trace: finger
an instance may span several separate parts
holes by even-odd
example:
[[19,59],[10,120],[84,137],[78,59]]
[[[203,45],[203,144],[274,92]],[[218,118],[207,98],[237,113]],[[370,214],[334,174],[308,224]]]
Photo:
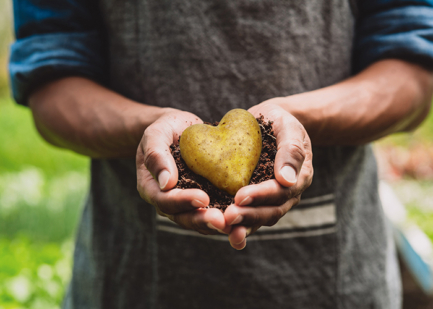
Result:
[[236,193],[235,200],[235,204],[241,206],[264,206],[269,205],[276,206],[284,204],[288,199],[294,195],[295,191],[293,188],[289,188],[282,186],[276,179],[271,179],[258,184],[250,185],[243,187]]
[[161,190],[168,190],[172,188],[176,185],[178,177],[178,171],[170,150],[170,145],[177,142],[180,135],[185,128],[195,123],[202,123],[200,119],[192,114],[184,112],[175,112],[167,114],[163,117],[159,119],[146,129],[139,147],[139,151],[143,154],[142,158],[142,162],[158,182]]
[[[235,200],[235,205],[242,206],[278,206],[286,203],[289,199],[300,196],[303,191],[310,186],[313,178],[313,168],[311,159],[307,159],[304,163],[296,185],[288,188],[281,185],[274,179],[268,180],[258,184],[250,185],[243,187],[236,193]],[[292,207],[296,205],[295,203]]]
[[224,217],[226,221],[227,225],[261,226],[272,226],[276,224],[295,204],[299,203],[300,197],[294,197],[289,200],[281,206],[269,206],[249,207],[233,205],[228,206],[224,213]]
[[229,241],[232,247],[237,250],[241,250],[245,248],[246,245],[247,229],[245,226],[234,226],[229,236]]
[[[223,230],[227,231],[227,228],[223,214],[220,210],[213,208],[215,209],[197,209],[194,211],[187,212],[169,216],[170,219],[182,227],[186,229],[194,230],[206,235],[211,234],[216,234],[217,232],[224,233]],[[229,227],[228,231],[230,231]]]
[[162,212],[166,214],[175,214],[200,208],[205,207],[209,204],[209,196],[204,191],[197,189],[174,189],[165,192],[161,190],[158,184],[147,169],[143,166],[137,170],[137,188],[141,197],[149,203],[153,205]]
[[292,186],[296,183],[303,164],[306,157],[306,152],[311,150],[311,146],[308,150],[308,138],[304,128],[294,117],[287,117],[275,124],[275,132],[277,139],[277,153],[275,159],[274,171],[275,177],[279,183],[286,187]]
[[247,241],[246,238],[239,244],[236,244],[230,243],[233,248],[237,250],[243,250],[246,246]]
[[313,180],[314,171],[312,159],[313,155],[311,151],[306,152],[306,158],[303,164],[301,171],[299,175],[298,180],[295,186],[291,187],[292,190],[294,195],[296,195],[300,194],[306,190],[311,184]]
[[140,156],[141,162],[137,162],[137,164],[144,165],[146,168],[157,181],[161,190],[168,190],[172,188],[177,184],[178,174],[177,168],[169,147],[173,142],[173,132],[170,126],[156,122],[145,130],[142,141],[140,144],[139,149],[142,155]]

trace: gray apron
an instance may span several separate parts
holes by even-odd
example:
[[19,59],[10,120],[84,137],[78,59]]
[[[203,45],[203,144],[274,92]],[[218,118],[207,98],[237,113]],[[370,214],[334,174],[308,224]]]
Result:
[[[375,159],[369,146],[354,147],[313,147],[315,179],[303,195],[301,204],[293,209],[273,227],[264,227],[249,238],[247,247],[241,251],[233,250],[224,235],[206,237],[192,231],[187,231],[156,215],[154,208],[140,199],[136,189],[135,159],[92,160],[91,188],[78,232],[74,260],[73,277],[63,305],[66,309],[201,308],[274,308],[381,308],[394,309],[400,307],[400,285],[394,249],[386,227],[378,196]],[[206,121],[219,120],[229,109],[248,108],[270,98],[290,95],[329,86],[351,75],[351,53],[354,19],[348,0],[273,1],[269,0],[137,0],[131,1],[101,0],[101,10],[107,31],[110,78],[110,87],[125,96],[142,103],[191,111]]]

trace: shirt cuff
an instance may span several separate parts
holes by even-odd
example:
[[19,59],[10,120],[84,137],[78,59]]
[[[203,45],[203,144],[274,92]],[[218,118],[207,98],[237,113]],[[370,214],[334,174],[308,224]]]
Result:
[[27,105],[28,96],[35,88],[55,79],[68,76],[81,76],[89,78],[102,84],[106,82],[106,68],[103,50],[103,44],[99,33],[95,31],[94,32],[76,33],[55,33],[32,36],[17,40],[11,47],[11,52],[9,66],[12,93],[18,104]]
[[356,35],[354,47],[354,71],[358,72],[365,68],[376,61],[388,58],[396,58],[418,64],[427,69],[433,69],[433,7],[421,6],[411,6],[399,7],[380,12],[374,13],[359,20],[356,29]]

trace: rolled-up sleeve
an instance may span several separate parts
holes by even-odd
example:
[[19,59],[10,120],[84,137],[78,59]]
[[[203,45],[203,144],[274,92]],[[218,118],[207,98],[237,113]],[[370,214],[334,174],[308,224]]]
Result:
[[362,0],[358,2],[358,16],[357,20],[353,56],[353,63],[354,71],[358,72],[374,62],[380,60],[388,58],[394,58],[403,60],[418,64],[428,69],[433,69],[433,1],[419,0],[412,1],[406,0]]
[[37,87],[54,79],[69,76],[84,76],[101,83],[105,83],[106,73],[104,41],[96,5],[98,1],[86,0],[58,0],[54,1],[46,0],[14,0],[15,31],[17,40],[11,47],[9,68],[12,92],[15,99],[18,103],[26,105],[30,93]]

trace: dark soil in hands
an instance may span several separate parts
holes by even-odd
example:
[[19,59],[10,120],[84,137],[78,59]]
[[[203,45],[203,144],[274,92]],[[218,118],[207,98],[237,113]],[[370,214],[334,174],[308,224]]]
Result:
[[[221,209],[223,212],[230,204],[234,203],[234,197],[223,191],[217,188],[202,176],[196,174],[189,169],[181,156],[178,143],[177,145],[171,145],[171,152],[175,160],[179,174],[178,182],[175,188],[185,189],[196,188],[203,190],[209,195],[210,199],[209,207]],[[277,150],[276,138],[272,129],[272,124],[269,120],[266,124],[262,115],[261,117],[256,119],[261,127],[262,141],[262,149],[258,164],[251,177],[250,184],[256,184],[274,178],[274,163]],[[212,125],[217,126],[218,122],[211,124]]]

